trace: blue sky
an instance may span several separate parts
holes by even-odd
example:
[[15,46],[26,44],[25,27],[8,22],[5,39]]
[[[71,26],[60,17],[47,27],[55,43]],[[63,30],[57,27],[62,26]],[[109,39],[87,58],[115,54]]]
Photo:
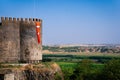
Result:
[[41,18],[43,21],[43,44],[100,44],[104,43],[109,44],[119,44],[120,42],[120,1],[118,0],[0,0],[0,16],[14,17],[33,18]]

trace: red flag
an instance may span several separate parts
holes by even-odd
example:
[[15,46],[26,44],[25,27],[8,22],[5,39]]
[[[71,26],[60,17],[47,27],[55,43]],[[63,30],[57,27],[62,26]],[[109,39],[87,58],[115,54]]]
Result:
[[38,43],[41,43],[40,36],[40,22],[36,22],[36,32]]

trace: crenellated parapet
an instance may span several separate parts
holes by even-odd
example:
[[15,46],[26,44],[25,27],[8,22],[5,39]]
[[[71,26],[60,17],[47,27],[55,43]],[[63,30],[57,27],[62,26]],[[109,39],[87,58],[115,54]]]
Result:
[[12,17],[14,18],[10,17],[1,17],[1,20],[0,20],[2,24],[5,23],[7,24],[9,22],[16,23],[20,23],[20,22],[24,23],[29,24],[33,23],[37,21],[38,22],[42,22],[42,20],[37,18],[16,18]]

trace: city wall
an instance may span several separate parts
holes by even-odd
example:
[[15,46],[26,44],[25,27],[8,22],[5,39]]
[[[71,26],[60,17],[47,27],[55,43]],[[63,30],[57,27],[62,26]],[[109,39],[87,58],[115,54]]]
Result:
[[42,44],[38,44],[36,35],[36,31],[35,22],[38,21],[41,23],[40,27],[41,33],[40,32],[41,42],[42,42],[42,21],[41,19],[31,18],[17,18],[5,17],[1,17],[0,28],[0,61],[1,63],[8,62],[26,62],[37,63],[42,60]]

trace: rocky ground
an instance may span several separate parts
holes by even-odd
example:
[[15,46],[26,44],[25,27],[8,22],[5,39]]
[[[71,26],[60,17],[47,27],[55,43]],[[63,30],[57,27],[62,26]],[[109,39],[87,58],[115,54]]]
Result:
[[0,80],[4,80],[1,78],[4,78],[6,80],[64,80],[63,77],[61,69],[56,63],[40,63],[38,64],[0,64]]

